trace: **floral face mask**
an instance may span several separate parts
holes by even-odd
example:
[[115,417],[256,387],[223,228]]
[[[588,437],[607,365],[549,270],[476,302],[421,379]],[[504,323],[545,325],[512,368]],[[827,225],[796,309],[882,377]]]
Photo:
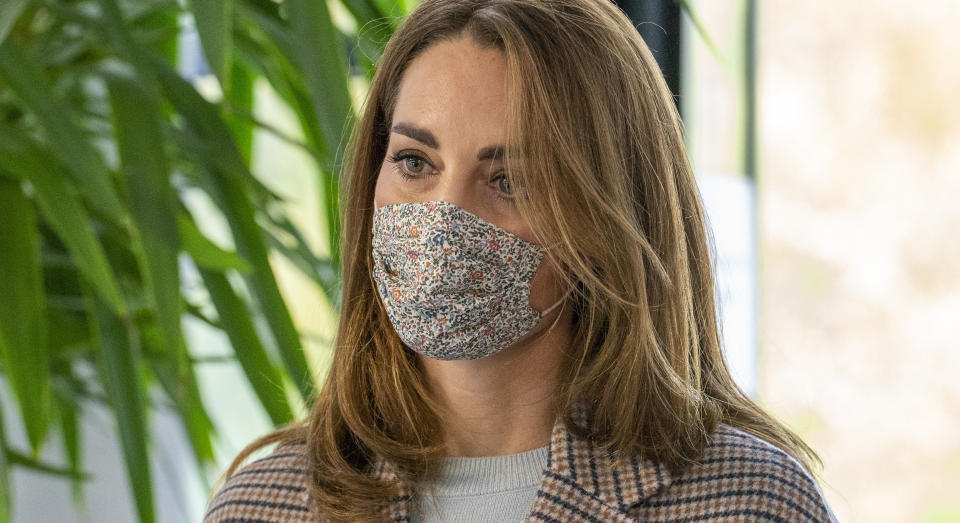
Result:
[[451,203],[438,201],[384,205],[374,211],[372,247],[375,279],[378,292],[393,326],[404,343],[414,351],[439,360],[476,359],[493,354],[507,347],[534,328],[545,314],[560,304],[562,299],[541,313],[529,305],[530,283],[545,254],[545,250]]

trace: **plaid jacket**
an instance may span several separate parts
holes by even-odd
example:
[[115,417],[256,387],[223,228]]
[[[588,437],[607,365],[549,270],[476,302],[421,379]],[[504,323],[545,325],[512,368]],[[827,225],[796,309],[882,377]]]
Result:
[[[633,522],[754,521],[794,522],[836,522],[835,518],[815,482],[795,460],[777,447],[731,426],[720,424],[712,435],[700,461],[675,477],[655,461],[637,458],[614,463],[587,440],[576,437],[559,419],[552,432],[547,464],[542,473],[540,489],[525,522]],[[329,521],[310,513],[305,470],[305,441],[281,444],[268,456],[245,465],[225,482],[209,504],[203,523],[249,523]],[[411,521],[412,493],[409,487],[401,483],[401,492],[385,509],[385,521]],[[394,481],[398,478],[385,461],[377,460],[371,474]]]

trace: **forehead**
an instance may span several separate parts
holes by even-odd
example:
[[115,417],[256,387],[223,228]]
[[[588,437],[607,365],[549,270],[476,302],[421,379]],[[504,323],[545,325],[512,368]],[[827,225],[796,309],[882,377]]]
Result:
[[479,48],[466,36],[433,44],[412,60],[406,69],[400,84],[393,120],[409,122],[435,131],[443,147],[443,139],[440,135],[452,135],[448,140],[467,138],[488,139],[491,135],[500,136],[504,126],[506,106],[506,62],[500,50]]

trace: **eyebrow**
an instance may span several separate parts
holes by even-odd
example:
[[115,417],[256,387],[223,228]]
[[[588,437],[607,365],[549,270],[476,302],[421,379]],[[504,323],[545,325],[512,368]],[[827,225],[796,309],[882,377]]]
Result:
[[[400,122],[391,127],[391,132],[398,133],[418,141],[433,149],[440,150],[440,148],[437,138],[428,130],[408,123]],[[505,148],[502,144],[495,144],[480,149],[477,156],[478,161],[503,159]]]

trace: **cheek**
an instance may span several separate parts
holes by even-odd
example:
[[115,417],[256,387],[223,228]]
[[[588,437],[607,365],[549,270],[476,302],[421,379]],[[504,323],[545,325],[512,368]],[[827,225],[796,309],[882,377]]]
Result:
[[[537,241],[532,231],[518,215],[511,223],[510,225],[504,228],[513,234],[530,243],[537,243]],[[541,268],[546,264],[546,260],[541,264]]]
[[408,203],[417,200],[417,193],[413,191],[419,187],[415,183],[411,188],[411,182],[406,182],[394,171],[394,167],[385,161],[381,165],[375,184],[374,197],[374,202],[376,207],[393,204]]
[[543,262],[539,266],[531,282],[531,286],[529,302],[534,309],[541,311],[545,309],[556,302],[562,295],[560,288],[560,278],[556,267],[549,258],[544,258]]
[[391,200],[395,199],[392,194],[396,192],[390,187],[391,183],[389,177],[389,173],[385,172],[386,168],[385,165],[382,165],[375,182],[374,200],[374,204],[376,208],[392,203],[397,203]]

